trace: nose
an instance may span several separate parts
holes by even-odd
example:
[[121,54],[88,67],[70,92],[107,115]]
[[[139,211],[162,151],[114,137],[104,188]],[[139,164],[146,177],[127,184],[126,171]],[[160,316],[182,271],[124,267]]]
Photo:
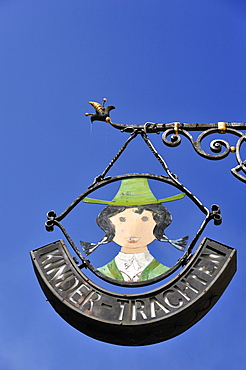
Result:
[[139,217],[135,217],[133,218],[127,222],[127,225],[126,225],[128,233],[131,236],[140,236],[136,234],[140,233],[139,232],[139,229],[141,225],[140,224]]

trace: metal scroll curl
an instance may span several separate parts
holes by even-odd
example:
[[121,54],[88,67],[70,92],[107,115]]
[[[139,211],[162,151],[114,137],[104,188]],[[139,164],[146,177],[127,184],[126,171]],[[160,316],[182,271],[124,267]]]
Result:
[[[202,124],[197,123],[191,124],[178,122],[166,123],[161,123],[147,122],[144,124],[120,124],[112,122],[112,121],[109,115],[110,111],[116,107],[110,106],[104,108],[104,104],[108,99],[103,99],[103,106],[95,102],[89,102],[95,109],[95,114],[90,114],[86,113],[86,115],[91,115],[91,122],[98,120],[107,122],[113,127],[122,132],[126,132],[137,135],[137,134],[158,133],[163,132],[162,139],[164,144],[170,147],[177,147],[181,142],[181,135],[185,136],[191,143],[196,152],[203,157],[207,159],[218,160],[225,158],[231,153],[236,153],[236,158],[239,165],[232,169],[231,171],[235,177],[244,182],[246,182],[246,176],[239,174],[239,171],[243,171],[246,175],[246,161],[242,161],[240,154],[240,149],[241,145],[246,139],[246,135],[240,130],[246,130],[246,122],[242,123],[228,122],[206,123]],[[215,133],[224,134],[228,133],[239,137],[239,138],[235,146],[231,146],[226,140],[220,139],[213,140],[210,145],[211,151],[216,154],[208,153],[202,149],[201,144],[204,138]],[[202,131],[202,132],[195,141],[190,133],[195,131]],[[171,136],[171,140],[167,139],[170,134]]]
[[[164,144],[170,147],[178,147],[181,143],[181,136],[186,137],[191,143],[196,153],[204,158],[212,160],[220,160],[225,158],[231,153],[235,153],[238,164],[237,166],[231,169],[232,174],[240,180],[246,183],[246,177],[238,172],[242,171],[246,175],[246,161],[242,160],[240,152],[242,145],[246,140],[246,135],[239,131],[229,127],[225,127],[224,131],[217,128],[208,129],[199,135],[195,141],[193,137],[187,130],[183,129],[183,125],[181,124],[173,128],[168,129],[163,133],[162,138]],[[215,139],[210,142],[210,148],[213,153],[209,153],[205,151],[202,147],[203,140],[207,137],[213,134],[219,134],[232,134],[239,137],[235,145],[236,146],[231,146],[228,141],[220,138]],[[169,134],[171,136],[170,141],[168,138]]]
[[[164,144],[170,147],[178,147],[181,143],[181,136],[185,136],[191,143],[196,153],[204,158],[212,160],[218,160],[226,158],[231,153],[236,153],[236,158],[238,165],[231,169],[232,174],[238,179],[246,183],[246,160],[243,161],[241,157],[240,151],[242,143],[246,140],[246,134],[240,130],[246,130],[246,122],[241,123],[233,122],[228,122],[206,123],[201,124],[197,123],[192,124],[179,122],[163,123],[146,122],[145,124],[120,124],[113,122],[109,116],[110,110],[116,108],[112,106],[109,106],[105,108],[99,104],[100,109],[98,109],[98,103],[94,103],[90,102],[96,110],[96,114],[91,114],[91,122],[97,120],[106,122],[116,129],[126,133],[136,134],[163,133],[162,140]],[[205,137],[215,133],[224,135],[228,133],[239,137],[238,141],[232,147],[227,140],[219,138],[211,141],[210,146],[212,153],[208,153],[203,149],[201,144]],[[201,132],[201,133],[195,140],[190,132],[196,131]],[[171,135],[170,139],[167,137]]]

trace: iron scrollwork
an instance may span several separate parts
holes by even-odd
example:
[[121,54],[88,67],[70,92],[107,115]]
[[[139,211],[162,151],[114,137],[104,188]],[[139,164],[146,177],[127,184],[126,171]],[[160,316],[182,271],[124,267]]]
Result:
[[[218,122],[218,124],[210,124],[211,128],[204,128],[204,125],[196,124],[196,131],[204,130],[197,138],[195,141],[193,137],[188,131],[190,127],[184,130],[184,124],[179,124],[177,129],[174,124],[173,128],[168,129],[163,133],[162,138],[164,144],[171,147],[176,147],[181,144],[181,135],[185,136],[189,140],[197,154],[207,159],[214,160],[218,160],[226,158],[230,153],[235,153],[238,164],[237,166],[231,169],[232,174],[240,180],[246,183],[246,162],[241,159],[240,151],[243,143],[246,139],[246,135],[237,129],[236,128],[246,129],[246,124],[244,123],[241,124],[233,123]],[[231,146],[228,141],[218,138],[210,142],[210,148],[213,153],[207,153],[202,147],[202,143],[205,138],[211,135],[218,134],[232,134],[239,137],[237,141],[235,146]],[[169,135],[171,135],[171,140],[167,140]],[[245,175],[240,174],[239,171],[243,171]]]
[[[162,133],[163,144],[174,148],[181,144],[181,137],[185,136],[199,155],[205,158],[218,160],[227,157],[231,152],[236,154],[238,166],[232,169],[232,174],[246,183],[246,161],[241,161],[240,150],[246,136],[240,131],[246,129],[246,123],[188,124],[176,122],[165,124],[159,124],[148,122],[142,125],[117,124],[112,122],[109,115],[114,106],[104,107],[106,99],[102,103],[90,102],[96,111],[91,116],[91,122],[103,120],[117,129],[131,134],[103,171],[62,213],[58,214],[52,210],[47,213],[46,230],[52,232],[56,226],[60,229],[76,256],[72,257],[64,241],[60,240],[32,251],[31,256],[35,272],[39,282],[48,300],[59,315],[71,325],[83,333],[101,341],[121,345],[133,346],[153,344],[173,338],[191,327],[207,313],[223,293],[236,271],[236,250],[204,237],[198,246],[198,242],[209,221],[220,226],[222,219],[219,205],[213,204],[209,209],[188,189],[180,181],[177,175],[170,170],[166,161],[157,151],[147,134],[154,133]],[[97,216],[97,224],[105,233],[98,242],[80,241],[83,255],[61,223],[80,202],[107,206]],[[165,172],[161,175],[145,173],[132,173],[110,176],[109,171],[128,146],[137,137],[141,138]],[[202,220],[198,217],[198,227],[194,233],[192,224],[191,235],[171,240],[165,230],[172,221],[172,214],[162,203],[182,199],[186,196],[204,214]],[[167,242],[183,253],[170,268],[150,254],[147,246],[155,240],[162,243]],[[112,242],[121,247],[120,252],[112,260],[97,269],[87,258],[97,247]],[[108,283],[127,288],[142,287],[157,283],[152,290],[130,294],[126,291],[122,294],[105,289],[89,278],[86,273],[88,269],[98,278]],[[226,134],[225,132],[239,137],[235,147],[221,139],[212,140],[210,144],[211,154],[202,149],[203,140],[212,134]],[[99,189],[118,182],[118,190],[115,196],[102,199],[87,198],[90,194]],[[160,196],[154,194],[147,180],[160,182],[157,188],[169,186],[179,191],[178,194],[163,198],[165,192],[160,189]],[[191,131],[202,131],[195,140],[192,135]],[[171,279],[160,284],[167,277]],[[241,170],[245,175],[238,174]],[[171,277],[175,271],[176,275]]]
[[[103,99],[103,105],[93,102],[89,102],[95,108],[95,114],[86,113],[86,115],[91,115],[91,122],[98,121],[105,121],[118,130],[136,135],[141,134],[141,135],[153,133],[162,133],[162,140],[165,145],[171,147],[178,147],[181,143],[181,136],[186,137],[190,142],[196,153],[204,158],[212,160],[218,160],[226,158],[231,153],[235,153],[236,158],[238,165],[231,169],[232,174],[238,179],[246,183],[246,160],[241,159],[241,151],[242,145],[246,140],[246,133],[241,132],[246,129],[246,122],[241,123],[223,122],[199,124],[200,123],[191,124],[176,122],[159,124],[152,122],[147,122],[144,124],[120,124],[112,122],[112,121],[109,115],[110,111],[116,107],[112,106],[103,107],[107,99]],[[205,138],[214,134],[220,134],[218,135],[231,134],[237,136],[238,139],[235,145],[230,145],[228,141],[221,138],[218,138],[210,142],[210,149],[212,153],[208,153],[202,148],[202,144]],[[190,132],[201,132],[195,140]]]
[[[110,162],[102,173],[95,178],[93,183],[88,186],[87,190],[74,200],[59,216],[54,211],[50,211],[46,214],[48,219],[45,224],[47,231],[53,231],[55,225],[59,227],[72,248],[81,261],[80,268],[87,267],[97,274],[96,269],[91,265],[89,260],[84,257],[67,232],[61,222],[70,212],[79,203],[91,193],[97,189],[102,187],[110,183],[130,177],[145,177],[150,179],[154,179],[168,183],[179,189],[189,197],[205,216],[205,218],[199,229],[184,254],[168,273],[165,273],[165,277],[181,266],[187,264],[192,255],[193,250],[197,241],[201,235],[209,221],[213,220],[215,225],[219,225],[222,219],[220,212],[220,208],[216,205],[212,205],[211,210],[207,209],[179,180],[176,174],[171,172],[166,162],[157,151],[148,137],[149,133],[162,133],[162,139],[164,144],[170,147],[176,147],[180,145],[182,136],[186,137],[192,145],[197,154],[205,158],[212,160],[219,160],[225,158],[231,153],[235,153],[238,165],[231,170],[234,176],[246,183],[246,162],[241,159],[240,152],[241,146],[246,139],[246,135],[239,130],[246,130],[246,123],[227,123],[223,122],[202,124],[189,124],[177,122],[162,124],[158,124],[151,122],[147,122],[143,125],[127,124],[119,124],[112,122],[109,116],[110,112],[115,107],[111,106],[104,107],[106,100],[105,98],[102,105],[95,102],[90,102],[97,113],[91,115],[91,122],[98,121],[104,121],[120,131],[129,133],[130,135],[118,152]],[[161,176],[146,174],[131,174],[112,177],[105,177],[131,141],[135,139],[138,135],[141,137],[152,153],[162,166],[168,176]],[[216,134],[222,135],[227,133],[232,134],[238,137],[236,145],[232,147],[226,140],[220,139],[212,140],[210,144],[211,154],[202,149],[202,144],[205,138],[211,135]],[[194,131],[202,131],[195,140],[190,132]],[[245,175],[239,174],[241,170]]]
[[[205,217],[197,232],[191,241],[184,255],[166,272],[155,278],[142,282],[127,283],[127,286],[134,286],[134,287],[152,284],[169,276],[174,272],[178,270],[181,266],[185,266],[191,259],[193,255],[192,252],[198,240],[199,239],[208,223],[213,220],[215,225],[220,225],[222,221],[222,217],[220,213],[220,207],[215,204],[211,206],[211,210],[204,206],[198,198],[179,181],[178,176],[170,171],[167,164],[157,151],[145,132],[134,130],[131,135],[123,145],[118,152],[110,162],[101,175],[97,176],[92,184],[63,211],[60,215],[56,215],[56,212],[52,210],[47,213],[47,219],[45,226],[47,231],[53,231],[55,226],[60,229],[72,248],[79,258],[81,262],[78,268],[88,268],[96,275],[102,279],[113,284],[121,286],[125,286],[125,282],[116,281],[103,275],[91,264],[89,260],[84,257],[73,241],[61,222],[80,202],[95,190],[113,182],[128,178],[137,178],[142,177],[160,181],[171,185],[182,191],[185,195],[189,197],[205,216]],[[167,175],[159,175],[139,173],[120,175],[113,177],[105,177],[110,169],[130,143],[139,133],[146,144],[163,168]]]

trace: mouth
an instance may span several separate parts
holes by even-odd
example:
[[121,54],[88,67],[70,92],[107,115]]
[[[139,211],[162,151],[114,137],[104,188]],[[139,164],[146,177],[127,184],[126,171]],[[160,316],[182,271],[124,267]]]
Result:
[[140,237],[132,237],[134,236],[126,238],[127,242],[131,244],[137,243],[140,239]]

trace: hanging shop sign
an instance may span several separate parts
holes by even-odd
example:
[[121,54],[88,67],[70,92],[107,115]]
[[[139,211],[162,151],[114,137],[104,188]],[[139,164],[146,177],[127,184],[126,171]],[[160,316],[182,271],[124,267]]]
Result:
[[[90,101],[96,111],[91,117],[91,121],[100,120],[110,123],[114,127],[130,133],[129,138],[109,164],[103,173],[95,178],[94,182],[59,215],[50,210],[47,214],[46,231],[53,231],[54,227],[58,227],[64,235],[66,241],[60,240],[32,251],[31,256],[37,278],[49,302],[60,316],[79,331],[98,340],[119,345],[132,346],[147,345],[167,340],[180,334],[192,326],[206,314],[221,296],[236,271],[236,250],[206,237],[201,237],[208,223],[212,221],[215,225],[219,225],[222,219],[218,205],[212,205],[210,209],[203,205],[201,201],[179,181],[177,176],[170,171],[167,164],[154,147],[147,134],[161,129],[153,124],[131,126],[114,124],[110,121],[109,112],[115,107],[102,105]],[[136,136],[140,135],[162,167],[164,174],[135,173],[118,175],[113,177],[105,176],[127,146]],[[99,240],[80,240],[80,247],[75,244],[62,222],[78,204],[83,205],[100,205],[101,209],[96,221],[103,234]],[[176,231],[174,237],[170,237],[169,227],[174,219],[168,206],[173,202],[183,202],[187,197],[202,215],[202,220],[193,236],[181,235]],[[169,250],[176,249],[180,256],[172,266],[167,265],[151,254],[150,243],[158,242],[162,249],[164,244]],[[95,267],[91,260],[93,253],[100,253],[110,242],[118,245],[120,251],[101,266]],[[112,196],[104,199],[96,197],[91,193],[115,183],[117,190]],[[175,123],[173,127],[173,142],[177,142],[179,126]],[[105,284],[109,287],[120,287],[125,289],[124,293],[117,293],[109,288],[105,290]],[[157,184],[161,197],[157,196],[152,188],[153,181]],[[166,196],[166,186],[172,189],[172,195]],[[145,291],[135,294],[133,288],[143,288]],[[152,290],[144,288],[152,285]],[[165,124],[161,130],[165,132]]]

